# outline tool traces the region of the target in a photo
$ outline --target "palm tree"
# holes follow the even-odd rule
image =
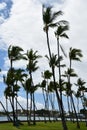
[[[72,62],[74,59],[75,61],[82,61],[80,59],[83,56],[81,50],[80,49],[76,49],[71,47],[69,52],[69,61],[70,61],[69,69],[71,70],[72,69]],[[72,92],[70,96],[71,97],[71,100],[73,105],[73,109],[74,109],[75,115],[76,116],[76,120],[77,120],[77,128],[80,128],[79,121],[78,121],[78,117],[76,112],[75,104],[74,104],[74,100],[73,100]],[[69,76],[68,80],[69,84],[71,84],[70,78],[71,76]],[[71,90],[71,87],[70,87],[70,90]],[[70,85],[71,86],[71,85]]]
[[[86,109],[84,105],[84,101],[85,97],[84,93],[86,89],[85,90],[85,86],[86,82],[80,78],[78,78],[77,83],[74,84],[77,86],[78,86],[77,94],[78,92],[81,98],[82,103],[85,114],[85,115],[86,127],[87,125],[87,120],[86,113]]]
[[[22,48],[18,46],[14,46],[10,45],[8,49],[8,55],[10,62],[10,69],[12,74],[13,72],[12,73],[13,66],[13,62],[19,60],[23,58],[23,55],[20,53],[24,50]],[[13,110],[13,121],[14,121],[13,125],[16,125],[16,119],[14,107],[14,88],[13,83],[11,87],[12,87],[12,91],[13,95],[12,98],[12,102],[13,106],[12,104],[13,108],[12,106]]]
[[[26,92],[26,99],[27,99],[27,122],[28,122],[28,126],[30,124],[30,121],[31,121],[31,116],[29,117],[29,110],[28,109],[29,108],[29,104],[28,103],[29,101],[28,101],[28,95],[31,92],[31,79],[30,78],[26,79],[26,81],[24,81],[23,86]],[[31,95],[31,100],[32,100],[32,95],[30,94]],[[30,118],[30,119],[29,119]]]
[[[82,52],[80,49],[72,48],[71,46],[69,53],[70,66],[70,70],[72,67],[72,61],[82,61],[79,59],[83,57]]]
[[[19,69],[14,70],[14,93],[17,95],[15,96],[16,102],[16,118],[18,118],[17,110],[17,106],[18,100],[17,101],[18,94],[19,88],[20,90],[19,82],[22,84],[25,78],[27,78],[27,74],[23,72],[25,71],[24,70],[19,68]]]
[[[44,29],[44,30],[46,33],[47,42],[48,50],[50,59],[51,61],[52,56],[51,55],[51,51],[49,41],[49,37],[48,33],[49,27],[54,27],[59,23],[57,22],[53,22],[56,20],[57,16],[62,15],[62,11],[60,11],[52,13],[52,7],[44,7],[44,4],[43,7],[43,13],[42,11],[43,15]],[[52,69],[53,78],[55,89],[56,94],[58,102],[58,104],[61,109],[62,116],[61,116],[63,128],[65,130],[67,130],[67,127],[64,115],[63,105],[58,93],[56,85],[56,81],[55,76],[54,66],[52,65],[51,69]]]
[[[68,29],[69,31],[69,26],[67,25],[59,25],[57,28],[56,33],[55,31],[55,35],[57,39],[57,47],[58,57],[59,60],[60,56],[60,51],[59,47],[61,47],[61,51],[62,50],[64,55],[66,56],[66,55],[61,45],[60,44],[60,38],[69,38],[67,34],[65,33]],[[61,85],[61,74],[60,63],[60,59],[59,61],[59,80],[60,92],[61,98],[62,100],[62,96]]]
[[[55,90],[58,104],[59,108],[62,121],[63,129],[66,130],[67,130],[67,127],[64,114],[64,108],[63,103],[60,97],[58,92],[58,88],[55,76],[55,68],[58,64],[59,59],[58,61],[57,56],[58,55],[54,55],[52,52],[52,56],[51,59],[46,55],[47,60],[48,58],[49,65],[52,69],[53,80],[54,84],[53,87],[54,85],[54,90]],[[61,58],[60,57],[60,59],[61,59]]]
[[[34,86],[37,86],[37,85],[34,85],[32,74],[34,72],[39,68],[37,65],[38,61],[36,60],[42,57],[39,55],[37,55],[37,51],[34,52],[31,48],[29,51],[27,51],[26,55],[25,53],[26,57],[27,61],[28,61],[27,68],[26,68],[29,73],[30,78],[31,82],[30,88],[31,86],[32,88],[33,89],[30,90],[34,90],[37,88]],[[33,122],[35,126],[35,105],[34,92],[36,91],[33,91],[33,93],[31,92],[31,104],[33,101],[33,105],[34,117],[34,122]],[[35,87],[34,89],[33,87]],[[30,105],[30,107],[31,107],[31,106]]]
[[[10,61],[11,69],[13,66],[13,62],[19,60],[23,58],[23,55],[20,53],[24,50],[22,48],[18,46],[14,46],[10,45],[8,49],[8,57]]]
[[[46,33],[47,40],[47,44],[50,58],[51,58],[51,52],[50,48],[49,39],[48,32],[50,27],[54,27],[57,26],[57,22],[54,22],[58,16],[62,15],[63,14],[62,11],[60,11],[52,13],[52,7],[51,6],[49,7],[45,7],[45,5],[43,5],[43,11],[42,9],[43,17],[44,28],[43,28]]]
[[[45,105],[45,109],[49,111],[49,88],[48,87],[50,78],[52,77],[52,73],[48,70],[44,71],[44,73],[42,75],[42,76],[46,82],[45,87],[46,96]],[[51,121],[50,118],[50,112],[49,115],[49,121]]]

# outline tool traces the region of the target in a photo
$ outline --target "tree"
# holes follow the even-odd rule
[[[38,61],[36,60],[42,57],[39,55],[37,55],[37,51],[34,52],[31,48],[28,52],[27,50],[27,53],[25,55],[28,62],[27,67],[26,68],[29,74],[30,80],[29,78],[30,86],[31,90],[30,88],[31,92],[30,91],[31,100],[31,104],[30,109],[32,108],[32,102],[33,104],[33,108],[34,116],[34,120],[33,124],[35,125],[36,124],[35,121],[35,102],[34,93],[37,87],[37,85],[34,85],[32,74],[33,73],[39,68],[37,65]],[[30,110],[30,111],[31,111],[32,110]]]
[[[48,33],[49,27],[54,27],[60,22],[53,22],[56,20],[57,16],[62,15],[62,11],[60,11],[52,13],[52,7],[44,7],[44,4],[43,6],[43,13],[42,11],[43,15],[44,29],[44,30],[46,33],[47,42],[48,50],[50,59],[51,61],[52,56],[51,55],[51,51],[49,41],[49,37]],[[63,108],[64,110],[63,106],[62,101],[59,96],[56,85],[56,81],[55,76],[54,66],[52,65],[51,69],[52,69],[53,78],[55,90],[56,94],[59,107],[62,114],[61,116],[63,128],[65,130],[67,130],[67,127],[64,115],[64,111]]]
[[[76,84],[75,82],[76,87],[77,85],[78,87],[77,93],[79,93],[82,103],[85,115],[85,119],[86,125],[87,127],[87,121],[86,112],[86,108],[84,104],[85,102],[86,104],[85,100],[86,102],[85,98],[86,100],[84,92],[86,92],[86,90],[85,86],[86,82],[80,78],[79,77]]]
[[[12,77],[10,78],[14,79],[13,78],[12,74],[13,76],[13,62],[18,60],[23,59],[23,55],[20,53],[24,50],[22,48],[18,46],[14,46],[10,45],[8,49],[8,57],[10,61],[10,69],[11,73],[10,73]],[[12,90],[12,95],[13,93],[12,100],[12,105],[13,107],[12,106],[13,112],[13,125],[16,125],[16,117],[14,107],[14,84],[11,84]],[[13,82],[15,81],[11,81]]]
[[[48,70],[46,70],[46,72],[45,70],[43,74],[42,72],[42,76],[44,79],[45,82],[46,80],[45,84],[46,82],[45,86],[45,90],[46,96],[43,98],[46,99],[45,102],[45,109],[49,111],[49,90],[48,85],[49,87],[49,81],[52,76],[52,73]],[[51,121],[50,118],[50,112],[49,115],[49,121]]]
[[[80,58],[83,56],[81,50],[80,49],[76,49],[71,47],[69,53],[69,59],[70,63],[69,68],[71,71],[72,67],[72,62],[73,60],[78,61],[80,61]],[[73,98],[72,93],[70,95],[73,106],[73,107],[75,114],[77,122],[77,128],[81,128],[80,127],[77,114],[76,111],[74,102]],[[69,74],[68,82],[70,86],[70,92],[71,90],[71,83],[70,78],[71,76]]]
[[[68,29],[69,31],[69,26],[67,25],[59,25],[57,28],[56,33],[55,31],[55,35],[57,39],[57,50],[59,62],[58,64],[59,72],[59,80],[60,92],[61,98],[62,100],[62,96],[61,85],[61,68],[60,61],[61,63],[60,58],[60,49],[59,49],[61,46],[61,50],[62,50],[64,55],[66,56],[66,55],[61,45],[60,44],[60,38],[67,38],[68,39],[69,38],[67,34],[65,33]]]

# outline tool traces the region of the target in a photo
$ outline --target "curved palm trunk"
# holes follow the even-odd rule
[[[14,84],[12,87],[12,103],[11,107],[12,105],[13,115],[13,125],[16,126],[16,118],[15,113],[15,109],[14,105],[15,107],[14,102]],[[13,63],[11,58],[10,62],[11,66],[11,73],[12,71],[12,65],[13,67],[12,63]]]
[[[13,122],[13,121],[8,113],[8,110],[7,112],[2,102],[0,100],[0,103],[4,110],[6,114],[8,119],[12,122]]]
[[[52,68],[53,77],[54,85],[55,89],[54,87],[56,94],[58,104],[61,114],[61,118],[62,122],[63,130],[68,130],[66,123],[65,116],[64,117],[64,112],[63,103],[59,96],[56,85],[55,74],[54,67],[52,65],[51,69]],[[46,31],[47,41],[48,49],[50,58],[51,60],[51,52],[49,43],[48,30]]]
[[[42,92],[44,100],[45,106],[46,109],[46,101],[44,91],[43,87],[42,90]],[[47,120],[46,122],[46,117],[44,113],[44,121],[46,124]]]
[[[8,113],[8,100],[6,96],[6,110]],[[9,122],[9,117],[8,120]]]
[[[60,93],[60,97],[62,101],[62,94],[61,81],[61,74],[60,63],[60,59],[59,62],[59,83]],[[58,59],[60,57],[60,53],[59,46],[59,38],[57,38],[57,45],[58,55]]]

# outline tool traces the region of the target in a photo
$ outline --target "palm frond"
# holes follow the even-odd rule
[[[69,39],[68,35],[65,33],[64,32],[63,34],[59,36]]]
[[[60,44],[60,47],[65,57],[67,57],[67,56],[62,46]]]

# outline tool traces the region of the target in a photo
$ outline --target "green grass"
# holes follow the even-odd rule
[[[48,123],[50,122],[46,123],[42,122],[36,122],[38,123],[34,126],[28,126],[27,123],[22,123],[25,125],[21,125],[21,126],[17,128],[12,125],[12,123],[0,123],[0,130],[63,130],[62,127],[61,122],[57,122],[53,123],[55,122]],[[69,122],[67,123],[68,129],[69,130],[77,130],[76,123],[72,124],[74,123]],[[87,130],[87,127],[85,127],[85,123],[83,122],[81,122],[80,125],[81,126],[80,130]]]

